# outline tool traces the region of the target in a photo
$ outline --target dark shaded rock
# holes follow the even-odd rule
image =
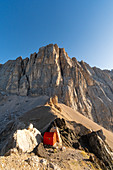
[[[56,119],[55,119],[54,123],[57,124],[55,125],[61,129],[66,129],[66,123],[64,119],[62,118],[63,119],[58,118]]]
[[[17,125],[14,121],[10,121],[6,126],[5,129],[2,130],[0,134],[0,156],[2,156],[11,149],[12,149],[12,145],[13,141],[12,138],[13,140],[13,134],[16,130],[17,129]],[[15,146],[14,144],[13,148]]]
[[[73,121],[71,122],[70,122],[73,126],[75,130],[74,130],[76,134],[76,135],[80,137],[80,136],[85,135],[91,132],[92,131],[81,124],[79,123],[75,123],[77,122]]]
[[[46,132],[47,130],[49,132],[52,127],[57,127],[61,130],[62,129],[64,133],[64,129],[67,129],[66,123],[64,119],[62,118],[63,119],[57,118],[50,124],[51,125],[47,128]]]
[[[35,154],[40,157],[47,158],[48,158],[48,155],[46,149],[44,147],[43,143],[40,143],[34,150]]]
[[[94,156],[90,155],[89,160],[89,161],[94,162],[95,162],[95,160]]]
[[[98,136],[97,132],[92,132],[92,133],[85,135],[82,136],[79,140],[82,146],[82,147],[86,148],[84,147],[88,148],[89,152],[90,152],[94,153],[99,160],[100,160],[100,164],[103,169],[107,169],[111,170],[113,169],[112,158],[111,152],[108,145]],[[104,168],[105,167],[107,168]]]
[[[47,130],[47,132],[48,130],[49,132],[52,127],[56,127],[56,125],[59,129],[60,134],[63,144],[64,145],[69,147],[73,147],[73,144],[76,143],[77,139],[77,135],[76,134],[73,130],[68,128],[64,119],[62,118],[63,119],[57,118],[50,124],[50,125]]]
[[[73,147],[76,149],[80,149],[80,143],[77,141],[73,143]]]
[[[105,141],[106,138],[103,133],[102,129],[101,129],[97,131],[98,136],[102,138],[101,139]]]

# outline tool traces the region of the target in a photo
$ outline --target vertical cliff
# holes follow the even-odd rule
[[[0,90],[8,91],[8,93],[15,94],[23,96],[30,95],[32,96],[45,95],[51,96],[56,95],[58,96],[60,101],[73,108],[77,110],[81,113],[86,116],[105,127],[105,128],[109,129],[113,131],[113,71],[101,70],[96,67],[92,68],[87,64],[82,61],[80,62],[77,61],[76,58],[69,58],[67,53],[66,53],[64,48],[60,48],[56,45],[51,44],[44,47],[40,48],[38,53],[31,54],[30,59],[28,58],[24,59],[24,60],[20,57],[13,61],[9,61],[2,65],[0,65]]]

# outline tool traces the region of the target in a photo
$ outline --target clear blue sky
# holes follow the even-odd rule
[[[100,67],[102,69],[113,69],[113,0],[0,0],[0,63],[3,63],[10,59],[15,59],[19,56],[25,57],[29,57],[32,52],[38,52],[38,49],[42,46],[44,46],[50,43],[57,43],[60,48],[64,47],[70,57],[76,57],[79,61],[83,60],[92,66]]]

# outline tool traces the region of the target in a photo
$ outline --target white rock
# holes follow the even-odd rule
[[[14,135],[14,141],[16,144],[16,149],[17,147],[19,151],[20,150],[23,152],[29,152],[33,151],[34,148],[40,143],[41,143],[42,139],[41,133],[35,128],[32,129],[32,130],[31,132],[31,128],[29,130],[25,129],[21,130],[17,130]],[[34,127],[31,125],[30,125],[30,127]]]

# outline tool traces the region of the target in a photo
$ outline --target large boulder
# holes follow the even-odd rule
[[[44,147],[43,143],[40,143],[34,150],[35,154],[39,156],[39,157],[48,158],[49,157],[47,152],[45,148]]]
[[[16,144],[16,149],[17,147],[19,151],[20,150],[23,152],[29,152],[33,151],[34,148],[42,141],[42,137],[40,132],[35,128],[31,127],[33,128],[28,129],[18,130],[16,131],[13,137],[14,137],[14,141]]]
[[[28,128],[29,129],[16,130],[14,134],[11,134],[11,135],[6,141],[4,144],[3,148],[1,150],[0,154],[2,155],[6,154],[4,155],[8,155],[9,153],[13,152],[13,149],[17,149],[17,151],[21,153],[24,152],[22,153],[28,152],[26,153],[32,152],[37,145],[42,142],[42,136],[40,132],[40,131],[35,128],[34,129],[32,124],[30,124]],[[10,151],[11,149],[11,152]]]

